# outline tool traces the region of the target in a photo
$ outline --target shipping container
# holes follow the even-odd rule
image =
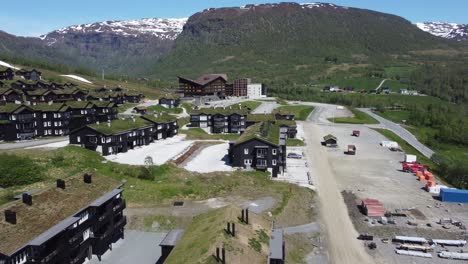
[[[441,189],[440,192],[440,197],[441,201],[446,202],[466,203],[468,203],[468,190],[450,189]]]

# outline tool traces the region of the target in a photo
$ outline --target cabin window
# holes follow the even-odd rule
[[[277,150],[276,149],[272,149],[272,154],[275,155],[277,154]]]
[[[80,143],[81,141],[81,137],[79,136],[77,136],[77,142]]]
[[[258,160],[257,161],[257,166],[267,166],[267,160],[260,159]]]
[[[274,158],[272,161],[272,165],[275,166],[277,165],[277,162]]]
[[[45,113],[43,113],[43,118],[47,118],[47,114]]]
[[[244,148],[244,154],[247,155],[249,154],[249,149],[248,148]]]
[[[244,164],[247,165],[251,165],[252,164],[252,160],[250,159],[244,159]]]

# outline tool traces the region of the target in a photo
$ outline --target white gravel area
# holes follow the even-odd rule
[[[156,141],[147,146],[138,147],[125,153],[119,153],[115,155],[104,156],[107,160],[119,163],[133,165],[144,165],[144,161],[147,156],[152,157],[154,165],[159,165],[163,164],[172,159],[180,154],[194,143],[194,141],[184,141],[185,135],[178,135],[171,138]]]
[[[204,148],[197,156],[187,163],[185,169],[192,171],[203,173],[213,172],[218,171],[232,171],[235,169],[228,165],[226,161],[229,147],[229,143],[222,143]]]
[[[65,147],[69,145],[69,140],[65,140],[67,141],[61,141],[47,144],[41,145],[25,148],[26,149],[35,149],[46,148],[55,149]]]

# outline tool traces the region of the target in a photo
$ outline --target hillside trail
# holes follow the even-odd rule
[[[375,263],[369,255],[365,252],[364,245],[357,239],[358,235],[351,221],[337,184],[334,174],[331,169],[328,158],[328,154],[320,142],[323,132],[320,126],[311,122],[304,122],[305,137],[307,144],[306,152],[310,171],[310,173],[316,177],[316,183],[318,191],[318,195],[321,205],[320,210],[321,220],[325,227],[330,263],[342,264],[346,263],[357,264]]]

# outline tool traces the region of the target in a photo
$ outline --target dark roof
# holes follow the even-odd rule
[[[182,236],[184,232],[184,230],[180,229],[174,229],[169,232],[161,242],[159,245],[162,246],[175,246],[178,241]]]
[[[225,74],[206,74],[201,76],[195,80],[192,80],[187,78],[179,77],[179,78],[199,85],[204,86],[218,79],[219,78],[224,79],[222,80],[227,81],[227,75]]]

